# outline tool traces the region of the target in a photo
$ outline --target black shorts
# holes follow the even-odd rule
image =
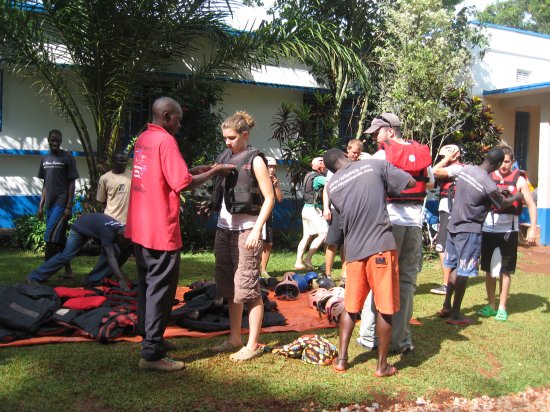
[[[329,224],[327,236],[325,242],[328,245],[339,246],[343,245],[344,241],[344,237],[343,230],[341,227],[341,221],[339,212],[335,209],[331,209],[331,214],[332,218]]]
[[[443,211],[439,211],[439,226],[437,234],[435,240],[435,248],[436,252],[445,252],[445,246],[447,235],[447,226],[451,216],[450,212]]]
[[[517,260],[518,236],[518,231],[511,231],[513,232],[502,233],[482,232],[481,266],[482,271],[491,272],[491,260],[494,252],[497,247],[500,248],[500,252],[502,257],[501,268],[501,273],[505,273],[510,274],[515,272]]]

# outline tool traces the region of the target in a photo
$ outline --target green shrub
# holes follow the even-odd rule
[[[13,239],[15,246],[24,250],[29,250],[37,252],[42,252],[44,249],[44,235],[46,228],[46,223],[45,219],[40,220],[36,215],[26,215],[15,218],[16,231]]]

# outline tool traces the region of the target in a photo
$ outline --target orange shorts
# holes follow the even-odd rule
[[[372,289],[375,305],[378,311],[383,314],[393,314],[399,311],[400,306],[398,258],[396,249],[378,253],[361,260],[347,263],[346,272],[345,303],[345,308],[348,313],[360,313],[368,294]]]

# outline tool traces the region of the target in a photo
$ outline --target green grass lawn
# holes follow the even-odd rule
[[[419,274],[414,313],[422,325],[413,327],[415,352],[404,356],[391,356],[390,361],[398,366],[400,373],[392,378],[378,379],[373,376],[377,354],[365,352],[353,342],[350,346],[350,369],[344,374],[335,374],[330,367],[319,367],[269,354],[244,364],[235,364],[225,355],[211,355],[207,349],[222,341],[223,337],[212,339],[181,338],[173,340],[180,346],[173,356],[188,363],[185,371],[173,373],[143,372],[138,371],[139,344],[121,342],[107,345],[95,343],[71,343],[0,349],[0,411],[71,410],[85,411],[268,410],[335,409],[342,405],[372,401],[411,401],[421,396],[449,393],[472,397],[483,394],[497,396],[520,391],[529,386],[550,385],[550,348],[548,344],[550,312],[550,269],[542,266],[539,274],[518,273],[513,275],[508,322],[501,323],[491,319],[476,318],[475,311],[485,305],[485,288],[482,278],[470,280],[464,301],[465,314],[478,319],[474,325],[464,328],[447,325],[434,315],[444,299],[428,292],[441,281],[438,261],[425,261],[423,271]],[[0,251],[0,284],[12,284],[23,280],[28,272],[42,261],[42,256],[16,251]],[[212,279],[213,254],[195,254],[182,257],[180,285],[186,285],[203,278]],[[268,271],[279,276],[293,267],[294,255],[289,252],[274,252]],[[95,258],[79,256],[72,264],[78,279],[71,281],[50,280],[72,286],[79,286],[82,278],[93,265]],[[262,341],[269,345],[290,343],[301,333],[263,334]],[[325,329],[317,332],[337,344],[337,329]],[[136,269],[131,260],[123,269],[131,278]],[[322,264],[322,258],[319,253],[313,263]]]

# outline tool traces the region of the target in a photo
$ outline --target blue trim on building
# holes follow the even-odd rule
[[[526,85],[518,86],[507,88],[491,90],[485,90],[481,93],[484,95],[507,94],[509,94],[524,91],[541,89],[548,88],[550,89],[550,82],[544,82],[542,83],[538,83]]]
[[[7,149],[0,149],[0,155],[11,155],[15,156],[30,155],[43,156],[49,153],[49,150],[29,150]],[[73,157],[86,157],[86,153],[79,151],[69,151]]]
[[[546,39],[550,39],[550,35],[535,32],[521,29],[498,25],[490,23],[481,22],[473,19],[470,23],[476,25],[484,27],[499,29],[501,30],[514,32],[527,35],[544,38]]]
[[[550,246],[550,208],[538,208],[537,222],[540,227],[540,239],[541,245],[546,246]]]
[[[18,217],[31,214],[35,215],[37,212],[41,196],[37,195],[35,196],[0,196],[0,228],[5,228],[10,229],[15,228],[14,219]]]
[[[0,228],[5,229],[11,229],[15,228],[14,220],[20,216],[31,215],[36,215],[38,210],[39,202],[40,204],[41,195],[7,195],[3,196],[0,196]],[[81,200],[77,197],[75,200],[75,204],[73,208],[73,213],[82,213],[82,207]]]

